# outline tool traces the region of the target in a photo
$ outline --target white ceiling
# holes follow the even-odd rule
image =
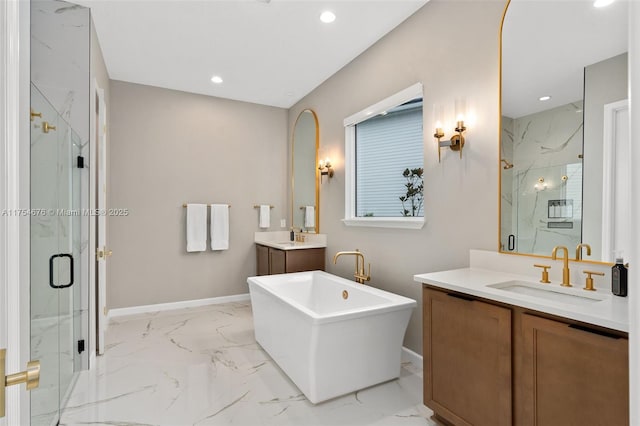
[[[90,7],[110,78],[130,82],[286,108],[290,107],[424,5],[428,0],[340,0],[329,1],[307,0],[150,0],[76,0],[79,4]],[[331,10],[338,16],[333,24],[320,23],[319,16],[323,10]],[[223,77],[224,83],[216,86],[210,80],[213,74]]]
[[[593,0],[512,0],[506,14],[503,29],[503,90],[502,107],[503,115],[516,118],[583,99],[583,71],[584,67],[627,51],[628,1],[619,0],[604,8],[593,8]],[[551,95],[551,100],[544,102],[539,101],[540,96]]]

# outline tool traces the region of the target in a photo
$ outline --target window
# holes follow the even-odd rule
[[[345,120],[346,183],[345,224],[355,226],[364,226],[420,228],[424,225],[423,186],[423,119],[422,84],[416,84],[350,117]]]

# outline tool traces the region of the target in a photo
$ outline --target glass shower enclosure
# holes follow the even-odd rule
[[[81,140],[71,127],[56,111],[33,84],[31,90],[31,105],[35,114],[42,115],[32,120],[31,139],[31,244],[30,262],[31,277],[31,358],[41,360],[40,386],[31,392],[32,425],[50,425],[56,422],[75,373],[80,370],[82,363],[77,343],[82,333],[81,284],[82,279],[81,262],[81,188],[82,170],[77,167],[77,160],[82,148]]]

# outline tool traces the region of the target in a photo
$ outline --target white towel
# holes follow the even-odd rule
[[[259,212],[259,228],[269,228],[270,226],[270,205],[260,205]]]
[[[311,228],[315,228],[315,210],[314,206],[306,206],[305,208],[304,227],[308,229]]]
[[[207,205],[203,204],[188,204],[187,207],[187,251],[189,252],[206,251],[207,227]]]
[[[227,250],[229,247],[229,206],[226,204],[213,204],[211,207],[211,250]]]

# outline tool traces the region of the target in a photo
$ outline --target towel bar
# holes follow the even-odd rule
[[[258,205],[254,205],[253,208],[256,209],[260,208],[262,206]],[[269,209],[273,209],[275,207],[272,205],[268,206],[271,208]]]
[[[185,202],[182,206],[184,207],[182,208],[186,208],[187,206],[187,205]],[[210,207],[211,206],[213,205],[211,204],[205,204]],[[229,203],[228,207],[231,208],[231,206]]]

